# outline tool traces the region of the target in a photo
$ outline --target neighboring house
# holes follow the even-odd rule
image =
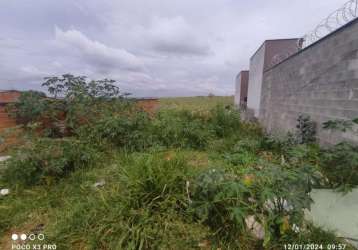
[[[301,43],[301,39],[294,38],[292,39],[288,39],[266,40],[259,48],[250,59],[250,61],[248,91],[247,110],[251,113],[256,117],[259,117],[262,85],[264,72],[296,52],[300,49]]]
[[[247,103],[248,93],[249,75],[249,71],[241,71],[237,76],[236,78],[235,103],[236,106],[241,109],[246,109]]]

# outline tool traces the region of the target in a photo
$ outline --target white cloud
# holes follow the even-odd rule
[[[97,79],[105,77],[117,80],[121,88],[136,95],[149,96],[198,95],[210,92],[217,94],[232,94],[234,90],[234,79],[238,71],[248,68],[249,58],[265,39],[284,38],[301,36],[316,26],[319,21],[341,5],[343,0],[283,0],[267,1],[253,0],[249,1],[239,0],[183,0],[177,1],[149,0],[67,0],[55,1],[43,0],[29,1],[13,0],[0,2],[0,88],[39,88],[44,76],[68,73],[87,76],[93,79]],[[54,31],[54,27],[61,27]]]
[[[91,64],[101,72],[110,72],[115,69],[125,70],[132,71],[138,71],[143,70],[143,64],[139,58],[124,49],[115,48],[107,46],[100,42],[90,39],[78,30],[72,29],[64,31],[57,27],[56,26],[55,31],[55,40],[58,42],[75,48],[80,55],[85,61],[87,63]]]

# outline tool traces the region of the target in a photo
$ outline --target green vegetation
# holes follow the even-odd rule
[[[337,144],[330,148],[322,150],[321,155],[321,170],[325,175],[329,181],[330,185],[340,191],[346,192],[357,186],[358,186],[358,146],[353,144],[349,142],[342,142]],[[323,128],[329,130],[342,132],[344,133],[348,131],[355,133],[358,131],[353,128],[358,125],[358,118],[350,120],[343,120],[337,119],[328,121],[323,124]]]
[[[282,249],[285,243],[301,243],[329,244],[342,242],[332,234],[313,226],[304,219],[304,209],[309,209],[311,202],[309,193],[313,185],[326,185],[325,178],[333,179],[321,169],[321,161],[328,166],[332,160],[314,143],[311,123],[306,119],[301,120],[297,133],[285,139],[279,140],[265,136],[258,124],[245,122],[240,119],[240,115],[232,106],[229,98],[213,97],[180,98],[161,100],[162,107],[153,117],[136,109],[118,90],[111,87],[111,81],[87,82],[85,78],[67,75],[61,78],[52,78],[45,84],[53,95],[64,98],[52,100],[46,111],[23,120],[27,128],[25,142],[22,147],[13,150],[11,160],[7,161],[3,171],[0,186],[9,187],[11,191],[9,195],[0,198],[0,233],[5,236],[0,239],[0,248],[5,249],[9,245],[9,232],[42,230],[46,237],[46,243],[57,243],[57,249]],[[42,133],[49,127],[42,117],[43,113],[52,113],[57,122],[64,121],[65,133]],[[16,107],[18,119],[22,118],[28,102],[20,102]],[[261,236],[257,239],[253,230],[248,227],[250,217],[259,228]]]
[[[340,143],[329,149],[323,150],[321,158],[322,159],[321,168],[323,173],[328,179],[333,188],[338,188],[342,190],[349,190],[354,187],[358,185],[358,147],[347,143]]]
[[[32,185],[47,183],[50,183],[57,179],[61,178],[80,168],[87,167],[98,160],[98,152],[92,147],[82,141],[71,138],[58,139],[38,138],[29,143],[26,144],[14,152],[12,160],[8,162],[6,171],[4,172],[3,177],[7,182],[15,184]]]
[[[189,110],[200,111],[200,110],[205,111],[215,107],[217,105],[221,105],[225,106],[228,105],[232,105],[234,101],[234,97],[232,96],[199,96],[197,97],[188,97],[166,98],[161,98],[160,101],[160,107],[163,109]]]

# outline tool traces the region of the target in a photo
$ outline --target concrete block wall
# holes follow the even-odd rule
[[[358,117],[358,18],[318,42],[304,49],[272,68],[264,72],[261,95],[260,114],[259,119],[265,128],[271,133],[291,131],[295,129],[296,120],[300,113],[309,115],[318,125],[318,136],[322,144],[332,144],[344,140],[358,142],[358,137],[356,133],[348,132],[345,133],[329,131],[321,129],[321,124],[326,121],[334,119],[352,119]]]

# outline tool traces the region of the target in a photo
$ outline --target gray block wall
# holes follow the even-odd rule
[[[358,142],[358,133],[348,132],[344,133],[329,131],[321,129],[321,124],[326,121],[336,119],[353,119],[358,117],[358,20],[355,20],[316,43],[294,55],[272,68],[264,72],[261,95],[260,114],[259,119],[265,128],[271,133],[280,133],[294,130],[296,125],[296,120],[300,113],[310,115],[311,119],[317,122],[318,132],[318,136],[322,144],[332,144],[344,140],[353,141]]]

